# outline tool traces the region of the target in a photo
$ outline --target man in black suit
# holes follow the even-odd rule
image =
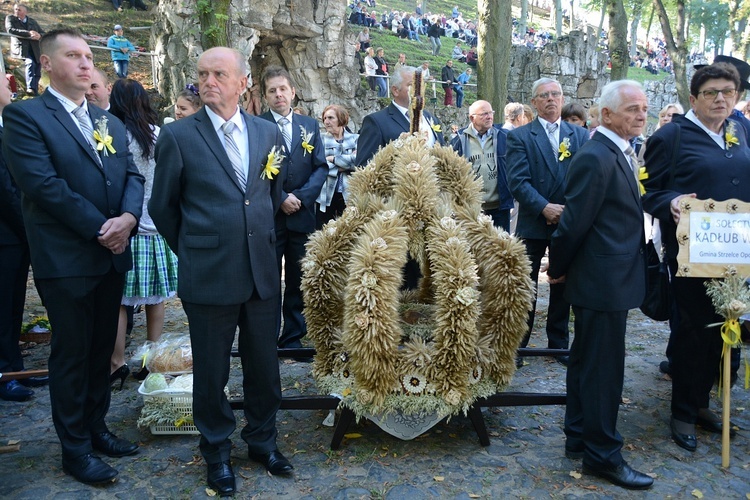
[[[584,129],[561,120],[561,114],[564,97],[561,85],[555,79],[541,78],[532,85],[532,105],[536,108],[538,116],[528,124],[509,131],[507,141],[507,165],[508,185],[519,206],[515,235],[523,239],[532,268],[531,278],[537,285],[539,271],[552,234],[556,228],[563,210],[566,173],[579,148],[588,140],[588,132]],[[569,341],[568,329],[570,306],[564,298],[564,284],[551,285],[546,328],[549,349],[567,349]],[[521,343],[521,347],[527,347],[534,322],[536,299],[529,314],[528,331]],[[567,357],[559,356],[555,360],[567,365]]]
[[[278,340],[278,348],[302,348],[301,339],[307,334],[306,324],[302,313],[304,306],[300,285],[302,277],[301,264],[309,234],[315,231],[316,219],[316,201],[327,176],[328,166],[317,120],[292,112],[292,106],[296,91],[289,73],[280,66],[269,66],[261,77],[262,91],[270,109],[260,117],[276,124],[284,139],[288,160],[287,168],[281,175],[283,186],[281,209],[276,216],[276,248],[279,273],[282,269],[282,257],[284,261],[285,290],[283,300],[283,329]],[[310,361],[310,358],[297,358],[301,361]]]
[[[0,288],[0,373],[4,373],[24,370],[22,354],[18,344],[21,332],[30,259],[28,245],[24,228],[21,204],[21,194],[11,176],[4,158],[0,153],[0,283],[4,284]],[[26,387],[45,385],[48,381],[48,377],[30,377],[22,380],[0,381],[0,399],[12,401],[25,401],[35,393]],[[11,93],[9,81],[5,79],[0,81],[0,113],[11,101]],[[3,129],[2,119],[0,117],[0,147],[2,143]]]
[[[623,440],[616,428],[617,416],[623,387],[627,310],[640,306],[645,295],[646,285],[645,246],[642,209],[637,178],[638,162],[629,140],[641,133],[646,123],[648,103],[639,83],[622,79],[603,87],[599,103],[601,123],[591,141],[582,146],[569,168],[565,193],[565,208],[551,242],[549,276],[553,283],[566,281],[565,297],[572,304],[575,317],[575,331],[566,378],[567,399],[564,431],[566,435],[565,454],[570,458],[583,458],[583,473],[599,476],[624,488],[645,489],[652,485],[653,479],[631,468],[621,455]]]
[[[49,76],[50,86],[40,98],[13,103],[2,110],[5,129],[3,148],[10,170],[23,194],[23,214],[36,284],[44,301],[53,331],[49,362],[51,410],[54,424],[62,446],[63,469],[82,482],[95,484],[113,481],[118,472],[93,454],[95,450],[115,458],[136,453],[138,446],[110,434],[105,421],[110,401],[110,357],[114,347],[125,272],[132,267],[132,258],[128,244],[130,236],[135,233],[142,208],[144,182],[129,152],[125,127],[116,117],[86,102],[85,97],[94,67],[91,51],[79,31],[62,29],[50,32],[42,38],[40,63]],[[96,148],[99,136],[112,139],[110,147]]]
[[[390,79],[392,100],[389,106],[364,118],[357,144],[357,154],[355,162],[358,166],[365,166],[380,148],[395,140],[402,134],[410,132],[410,89],[413,83],[415,68],[410,66],[402,66],[395,69]],[[440,121],[423,108],[419,129],[426,139],[426,147],[432,147],[436,143],[444,145],[444,137],[440,131]],[[418,264],[414,259],[409,259],[404,269],[404,288],[416,289],[421,274]]]
[[[412,86],[415,68],[408,66],[396,67],[391,77],[391,93],[393,97],[390,105],[379,111],[366,116],[363,121],[357,145],[356,165],[365,166],[380,148],[395,140],[403,133],[408,133],[410,129],[410,122],[407,116],[410,105],[410,87]],[[443,135],[435,130],[440,128],[440,121],[424,109],[422,113],[423,119],[419,129],[426,134],[428,147],[432,147],[436,142],[444,146]]]
[[[17,58],[25,60],[26,93],[38,95],[38,86],[41,75],[40,56],[40,39],[44,32],[35,20],[27,16],[28,9],[24,4],[16,3],[14,7],[14,15],[8,15],[5,20],[5,27],[7,32],[12,35],[11,42],[11,56]]]
[[[277,449],[275,417],[281,401],[280,378],[276,350],[280,281],[276,266],[274,216],[281,202],[281,178],[286,163],[278,162],[280,173],[267,167],[272,151],[281,152],[283,142],[276,127],[246,113],[238,106],[239,97],[246,91],[247,73],[245,57],[237,50],[217,46],[202,53],[197,64],[200,95],[205,106],[195,114],[163,127],[155,147],[156,167],[149,211],[159,232],[179,258],[179,279],[178,292],[189,320],[194,372],[193,409],[195,424],[201,433],[200,448],[208,467],[208,485],[223,496],[235,493],[235,477],[230,460],[232,444],[230,437],[236,427],[235,417],[223,390],[229,380],[230,356],[237,326],[239,330],[238,348],[242,362],[246,425],[240,434],[248,446],[250,459],[261,462],[271,474],[289,474],[293,467]]]

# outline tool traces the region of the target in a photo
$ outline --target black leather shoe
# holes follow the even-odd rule
[[[633,469],[624,461],[616,466],[593,467],[583,463],[582,471],[586,474],[596,476],[604,479],[616,485],[629,489],[648,489],[653,483],[653,479],[647,475]]]
[[[234,473],[229,460],[213,464],[208,464],[207,473],[207,481],[210,488],[216,491],[222,497],[233,496],[236,490],[236,482]]]
[[[268,472],[274,475],[281,475],[290,474],[294,468],[291,464],[278,449],[265,453],[257,453],[249,452],[249,458],[254,461],[264,465]]]
[[[665,373],[663,374],[671,375],[671,364],[669,360],[665,360],[665,361],[660,362],[659,367],[660,372]]]
[[[118,472],[92,453],[90,453],[71,459],[63,458],[62,465],[64,471],[72,476],[77,480],[83,483],[90,484],[101,484],[114,482]]]
[[[31,390],[24,387],[16,380],[11,380],[4,383],[0,383],[0,398],[7,401],[15,401],[20,402],[28,400],[34,395],[34,391]]]
[[[689,430],[684,433],[682,432],[678,432],[678,427],[689,425],[684,423],[679,422],[672,418],[670,422],[671,434],[674,441],[677,445],[689,451],[694,452],[697,447],[697,439],[694,430],[690,434]]]
[[[94,449],[103,453],[111,457],[121,457],[131,455],[137,452],[139,446],[126,440],[119,438],[110,432],[103,432],[105,433],[92,434],[92,445]]]
[[[722,434],[723,426],[722,420],[708,409],[700,409],[695,423],[706,431],[718,434]],[[735,436],[734,424],[730,422],[730,430],[729,432],[731,438]]]
[[[49,376],[44,376],[42,377],[30,377],[23,379],[18,380],[23,386],[28,387],[41,387],[49,384]]]
[[[569,356],[558,356],[555,358],[557,362],[565,366],[566,367],[568,367],[569,363]]]
[[[519,369],[523,367],[524,365],[524,361],[522,357],[516,357],[515,364],[517,369]]]

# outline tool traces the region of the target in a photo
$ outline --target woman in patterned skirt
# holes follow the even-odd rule
[[[177,288],[177,257],[169,248],[163,237],[159,235],[147,209],[152,190],[155,164],[154,147],[160,129],[157,125],[158,115],[151,107],[149,97],[144,88],[137,81],[130,79],[118,79],[113,86],[110,97],[110,112],[121,120],[127,129],[130,151],[140,172],[146,179],[142,213],[137,234],[130,239],[133,258],[133,268],[127,272],[118,329],[118,336],[112,358],[112,382],[120,378],[120,388],[130,371],[125,362],[125,336],[127,321],[125,306],[145,306],[148,340],[155,341],[161,336],[164,320],[164,300],[175,295]]]

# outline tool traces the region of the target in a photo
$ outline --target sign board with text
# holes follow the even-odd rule
[[[704,200],[689,198],[683,198],[680,202],[681,215],[676,234],[679,248],[677,276],[711,278],[722,277],[729,266],[734,267],[741,276],[750,275],[750,203],[732,199],[726,201]]]

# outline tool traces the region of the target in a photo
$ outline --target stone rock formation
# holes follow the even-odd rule
[[[347,2],[325,0],[235,0],[231,3],[230,20],[227,25],[230,44],[247,55],[251,75],[256,81],[266,66],[277,63],[287,68],[295,81],[300,106],[312,116],[319,117],[327,104],[341,104],[350,112],[353,129],[358,129],[364,116],[381,108],[387,102],[367,92],[361,82],[354,56],[354,43],[357,32],[347,30]],[[597,47],[598,40],[592,30],[586,33],[575,31],[539,51],[514,45],[511,61],[509,92],[514,101],[529,102],[532,82],[544,75],[560,80],[567,98],[578,100],[588,107],[608,80],[606,72],[606,57]],[[152,48],[159,54],[156,72],[159,91],[170,103],[187,82],[196,82],[195,64],[202,51],[196,0],[160,0],[152,33]],[[464,126],[468,123],[468,106],[462,109],[446,108],[438,105],[433,108],[443,123]]]

